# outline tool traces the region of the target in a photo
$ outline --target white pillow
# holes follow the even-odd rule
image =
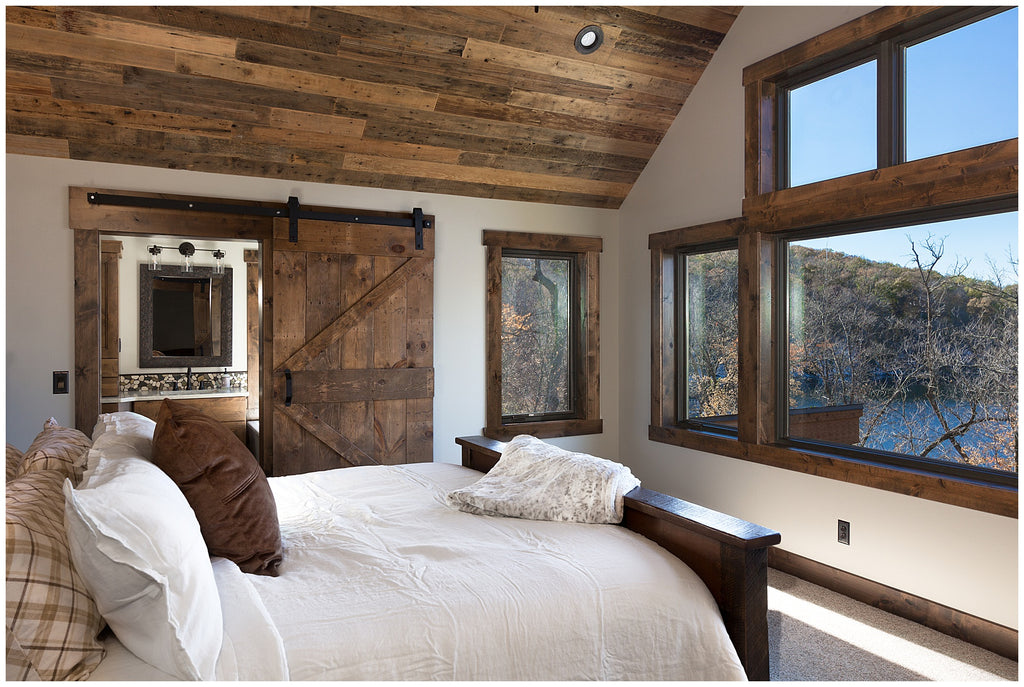
[[[151,460],[152,454],[152,440],[156,424],[154,420],[130,411],[100,414],[92,434],[93,444],[87,455],[86,468],[79,486],[86,486],[91,479],[101,458],[114,459],[136,456]]]
[[[161,469],[142,457],[122,455],[117,460],[101,459],[88,484],[74,489],[69,481],[64,482],[66,526],[72,558],[100,612],[122,644],[142,660],[167,673],[183,679],[213,679],[223,636],[222,611],[210,559],[196,517],[179,488]]]

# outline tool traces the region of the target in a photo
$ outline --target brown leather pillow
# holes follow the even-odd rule
[[[152,461],[173,479],[182,491],[194,511],[210,554],[234,561],[243,572],[276,576],[283,556],[276,504],[266,476],[248,449],[226,426],[185,403],[165,399],[160,408],[153,437]]]

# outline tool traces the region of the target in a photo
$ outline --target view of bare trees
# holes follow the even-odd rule
[[[907,237],[909,261],[903,266],[792,243],[789,249],[789,404],[791,409],[862,406],[858,446],[1012,472],[1016,472],[1018,456],[1018,303],[1016,263],[1010,260],[1012,275],[1001,274],[992,263],[990,280],[967,277],[962,262],[940,272],[937,267],[945,255],[944,241],[931,237],[913,240]],[[686,256],[687,417],[696,418],[734,415],[737,411],[737,253],[734,249]],[[794,427],[792,436],[815,438],[809,426]]]
[[[569,278],[571,262],[567,259],[540,257],[502,257],[502,416],[565,412],[570,410],[568,349],[569,343]]]
[[[1017,468],[1017,306],[1017,283],[1005,284],[1000,274],[987,281],[966,277],[962,263],[942,274],[936,269],[945,252],[943,241],[931,238],[915,241],[908,238],[911,259],[907,267],[792,244],[790,251],[790,404],[792,408],[862,404],[861,446],[1015,472]]]

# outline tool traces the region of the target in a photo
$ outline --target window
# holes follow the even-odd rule
[[[488,248],[487,426],[483,432],[492,438],[507,439],[520,433],[548,437],[602,432],[599,414],[598,291],[598,258],[602,240],[594,238],[491,231],[484,231],[484,243]]]
[[[1018,401],[1016,38],[1016,9],[886,7],[746,68],[746,175],[742,217],[652,234],[652,397],[650,439],[1011,517],[1017,517]],[[951,126],[939,104],[923,106],[916,100],[929,75],[943,74],[942,62],[926,65],[926,50],[945,56],[954,46],[971,63],[1001,74],[983,75],[973,105],[974,116]],[[710,265],[734,251],[736,285],[712,282]],[[723,413],[703,390],[725,390],[734,378],[735,414]],[[945,74],[944,101],[961,98],[960,81]],[[733,330],[731,310],[708,326],[710,309],[726,312],[719,294],[736,304]],[[732,353],[721,350],[729,337],[735,341]]]
[[[874,43],[823,62],[793,68],[793,74],[778,83],[779,152],[778,188],[792,187],[1017,137],[1017,9],[959,8],[944,11],[927,22],[911,22],[915,28],[896,35],[881,34]]]
[[[678,387],[685,395],[685,401],[677,404],[681,421],[707,424],[722,427],[735,427],[737,409],[738,371],[738,301],[737,252],[736,248],[710,249],[681,252],[679,258],[681,280],[678,303],[682,309],[678,320],[685,328],[686,346],[679,347],[680,360],[678,366],[681,374]]]
[[[785,240],[787,329],[781,338],[787,341],[786,382],[782,389],[789,410],[782,435],[797,443],[823,442],[950,464],[951,472],[972,477],[972,472],[958,470],[959,465],[982,469],[992,480],[1017,473],[1018,453],[1017,350],[1017,212],[1011,212],[820,238]]]
[[[877,113],[876,84],[877,59],[789,90],[789,170],[789,185],[795,186],[876,168]]]

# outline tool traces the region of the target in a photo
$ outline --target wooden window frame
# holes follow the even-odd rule
[[[603,425],[600,415],[599,392],[600,355],[599,348],[599,258],[603,241],[598,237],[592,237],[484,230],[482,243],[487,249],[486,267],[487,281],[486,320],[486,425],[481,433],[492,439],[507,440],[519,434],[528,434],[542,438],[602,433]],[[570,365],[574,412],[570,418],[508,421],[501,413],[502,384],[501,315],[501,260],[506,250],[512,253],[526,251],[571,258],[576,269],[575,280],[579,293],[578,316],[572,318],[571,354],[575,357],[575,363]]]
[[[778,95],[781,84],[800,71],[836,61],[883,39],[888,40],[950,15],[952,8],[893,7],[877,10],[744,69],[746,146],[745,191],[741,217],[658,233],[649,237],[652,265],[652,388],[650,440],[666,443],[1014,518],[1018,512],[1018,486],[993,484],[922,467],[897,466],[862,455],[842,455],[825,447],[792,446],[780,439],[778,361],[783,353],[776,335],[781,309],[779,244],[794,233],[857,221],[879,226],[906,223],[918,214],[970,212],[977,208],[1013,206],[1017,199],[1018,138],[907,162],[894,162],[873,170],[790,188],[778,188]],[[677,260],[681,250],[735,240],[739,253],[739,369],[738,420],[735,438],[707,429],[683,426],[676,421],[676,347],[680,344],[676,320]]]

